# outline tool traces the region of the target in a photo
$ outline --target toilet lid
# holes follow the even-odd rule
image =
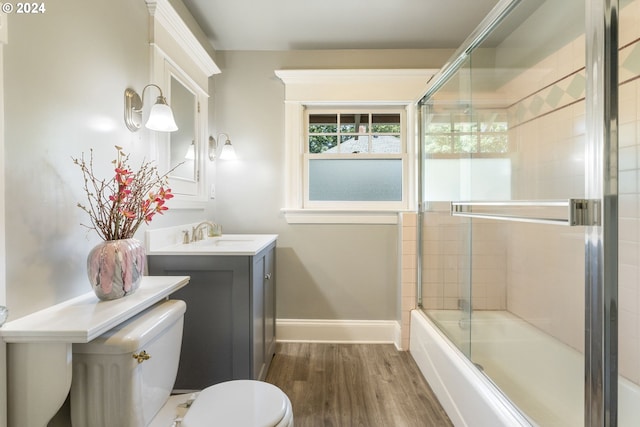
[[[278,387],[264,382],[248,380],[236,380],[218,384],[202,390],[189,409],[182,422],[183,427],[227,426],[248,427],[273,427],[281,421],[287,411],[288,398]]]

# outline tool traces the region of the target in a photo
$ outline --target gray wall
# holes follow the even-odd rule
[[[85,200],[80,172],[70,159],[93,148],[100,173],[109,176],[116,143],[132,154],[134,164],[151,153],[146,130],[132,135],[123,124],[123,91],[129,86],[139,91],[149,80],[148,14],[144,1],[55,0],[43,15],[9,15],[9,41],[4,50],[7,282],[7,302],[13,319],[89,291],[86,275],[86,255],[99,239],[79,225],[88,219],[75,203]],[[284,204],[283,85],[274,75],[274,70],[285,68],[437,68],[443,64],[452,51],[385,50],[365,51],[218,52],[215,59],[223,74],[211,78],[210,133],[228,132],[240,158],[239,162],[210,164],[208,175],[216,183],[217,196],[205,210],[171,210],[150,225],[155,228],[213,218],[222,224],[226,233],[278,233],[278,318],[357,319],[397,319],[397,230],[395,226],[357,225],[288,225],[279,211]]]
[[[76,204],[85,200],[81,174],[70,158],[94,150],[98,174],[111,176],[116,144],[132,154],[133,166],[151,152],[147,130],[130,134],[123,122],[123,92],[128,86],[139,91],[149,82],[148,12],[143,0],[58,0],[47,2],[45,15],[13,15],[8,16],[9,41],[4,50],[5,127],[6,255],[6,302],[14,319],[89,291],[86,275],[86,255],[100,239],[80,226],[89,220]],[[218,196],[203,210],[171,210],[150,225],[155,228],[199,221],[204,218],[217,219],[227,232],[280,233],[278,252],[278,318],[355,319],[398,319],[397,260],[397,230],[395,226],[287,225],[279,211],[284,204],[283,85],[272,72],[281,68],[437,68],[443,64],[452,51],[404,51],[274,52],[220,52],[215,59],[224,73],[210,79],[210,133],[229,132],[241,160],[234,164],[219,162],[209,165],[208,176],[215,181]]]
[[[281,51],[259,52],[218,51],[216,60],[223,73],[215,77],[215,129],[229,134],[240,160],[233,164],[219,161],[216,166],[217,199],[216,220],[222,224],[225,232],[244,233],[279,233],[277,259],[278,282],[277,313],[278,318],[303,319],[345,319],[394,320],[399,318],[397,279],[398,270],[397,225],[288,225],[280,212],[284,204],[284,84],[273,74],[276,69],[371,68],[439,68],[453,52],[449,50],[390,50],[362,51]]]
[[[150,81],[148,32],[149,18],[144,0],[57,0],[46,3],[46,13],[39,15],[8,15],[9,41],[4,50],[6,207],[7,285],[7,304],[13,319],[89,291],[85,265],[87,252],[99,241],[95,233],[88,233],[80,224],[89,220],[75,204],[85,199],[79,170],[70,159],[94,148],[97,168],[104,177],[112,175],[111,161],[116,153],[113,145],[120,145],[133,156],[133,166],[150,153],[147,131],[129,133],[123,122],[123,92],[128,86],[139,91]],[[207,211],[171,211],[151,224],[156,227],[196,221],[211,214],[213,206]]]

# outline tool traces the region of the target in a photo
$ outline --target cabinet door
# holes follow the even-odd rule
[[[263,379],[266,374],[265,365],[265,337],[264,308],[264,275],[265,257],[255,257],[253,264],[252,312],[252,369],[252,379]]]
[[[276,302],[275,298],[276,290],[275,259],[275,249],[271,249],[265,256],[265,276],[264,286],[265,318],[265,357],[266,367],[268,368],[272,357],[275,355],[276,341],[275,320],[276,322]]]
[[[198,390],[223,381],[254,378],[252,353],[253,315],[251,286],[253,261],[252,257],[240,256],[184,256],[158,255],[148,257],[149,272],[153,275],[189,275],[191,279],[189,285],[173,293],[170,298],[183,299],[187,304],[187,310],[185,314],[180,361],[175,386],[178,390]]]

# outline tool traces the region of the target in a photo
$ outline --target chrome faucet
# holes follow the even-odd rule
[[[191,240],[193,242],[201,240],[205,238],[203,234],[203,227],[206,226],[208,230],[208,235],[214,236],[221,235],[221,231],[222,227],[218,224],[214,223],[210,221],[203,221],[192,229],[192,233]]]

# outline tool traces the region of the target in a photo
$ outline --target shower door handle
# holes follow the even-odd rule
[[[450,209],[451,216],[457,216],[488,219],[496,220],[572,226],[600,226],[600,210],[601,202],[597,199],[567,199],[569,200],[513,201],[465,201],[451,202]],[[544,216],[526,216],[495,212],[507,208],[529,208],[533,209],[544,208],[559,208],[566,208],[564,217]],[[481,211],[474,211],[473,207],[478,207]],[[487,213],[486,208],[494,208],[490,209]]]

